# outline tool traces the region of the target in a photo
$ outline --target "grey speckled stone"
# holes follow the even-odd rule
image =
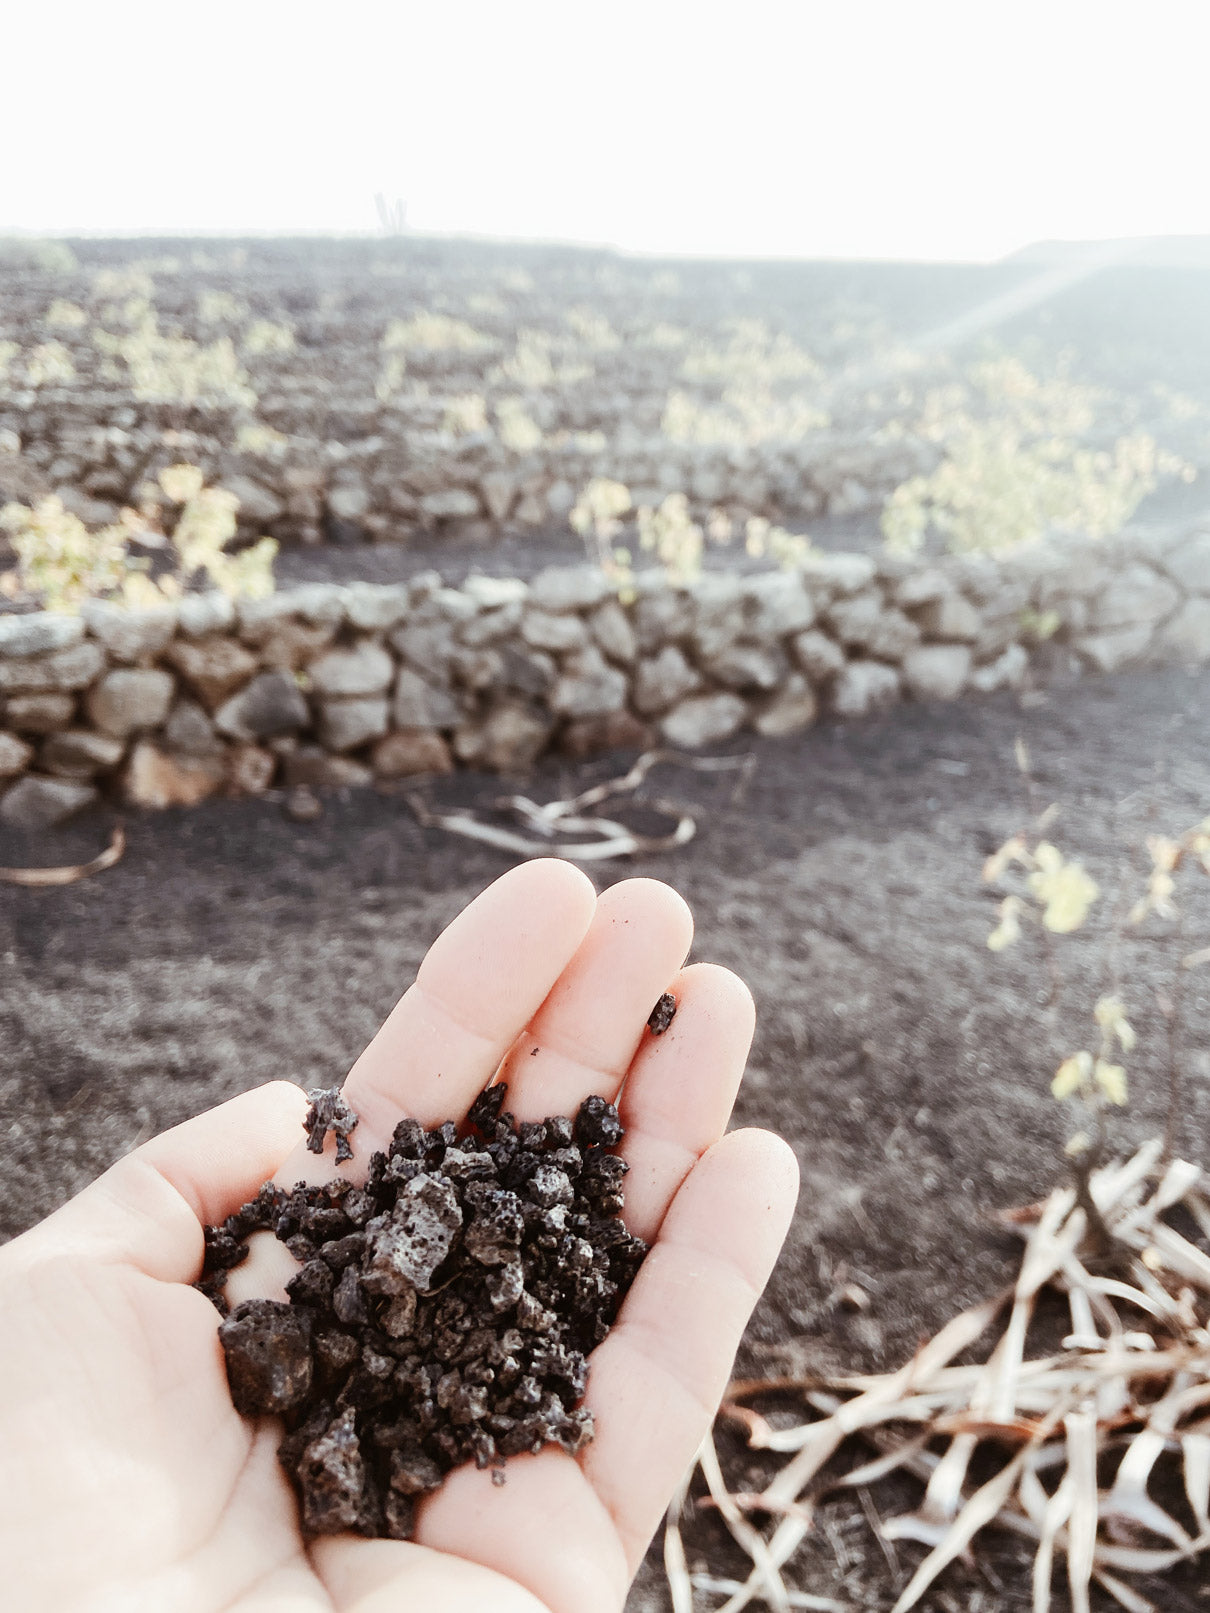
[[[8,614],[0,616],[0,657],[18,657],[38,655],[78,644],[85,635],[85,624],[81,617],[49,612],[16,615]]]
[[[199,637],[226,630],[234,624],[236,615],[234,602],[227,596],[215,590],[205,593],[187,595],[178,602],[178,626],[180,631],[190,637]]]
[[[255,678],[220,708],[213,720],[218,731],[236,739],[246,740],[274,738],[296,732],[310,724],[310,714],[307,703],[293,678],[284,672],[267,672]]]
[[[843,718],[859,718],[882,711],[897,701],[900,694],[900,677],[893,667],[875,661],[855,660],[846,664],[837,677],[832,693],[831,706],[834,713]]]
[[[597,566],[571,566],[567,567],[549,567],[538,573],[530,585],[530,599],[535,608],[557,614],[591,608],[602,603],[615,592],[609,580]]]
[[[31,832],[53,827],[98,801],[98,792],[94,786],[61,779],[27,775],[11,786],[0,801],[0,819],[12,827]]]
[[[386,734],[388,726],[388,700],[384,697],[326,701],[320,707],[317,727],[320,740],[325,747],[338,752],[350,750]]]
[[[168,715],[174,691],[174,681],[170,673],[157,669],[117,669],[108,674],[90,690],[86,702],[87,711],[94,724],[105,733],[122,739],[137,731],[151,729],[163,723]]]
[[[37,693],[53,691],[69,691],[85,688],[97,678],[107,665],[107,658],[101,645],[85,640],[34,658],[6,660],[0,657],[0,693]]]
[[[85,780],[114,767],[120,762],[125,748],[123,740],[87,730],[69,730],[51,736],[44,742],[39,755],[39,766],[54,776]]]
[[[727,693],[688,698],[660,721],[661,732],[670,745],[680,748],[692,749],[728,738],[740,728],[748,716],[748,704],[736,695]]]
[[[359,697],[379,694],[388,688],[395,673],[395,663],[385,649],[373,643],[362,643],[352,648],[329,651],[310,664],[307,669],[313,691],[321,697]]]
[[[90,601],[83,607],[83,618],[92,636],[102,642],[115,660],[126,663],[133,663],[156,656],[167,644],[175,632],[177,620],[177,607],[172,603],[140,610],[131,610],[103,601]]]
[[[38,694],[14,695],[9,697],[5,704],[3,716],[8,726],[22,733],[46,734],[56,732],[69,726],[75,707],[75,699],[71,694],[46,692]]]
[[[0,732],[0,778],[9,779],[24,771],[33,755],[33,748],[14,734]]]

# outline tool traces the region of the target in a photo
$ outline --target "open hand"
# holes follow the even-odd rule
[[[787,1145],[765,1131],[724,1132],[752,1037],[752,999],[737,976],[707,963],[682,968],[693,930],[688,908],[667,885],[635,878],[596,896],[588,877],[562,861],[534,861],[511,870],[471,903],[432,946],[414,982],[347,1078],[344,1095],[361,1118],[343,1174],[357,1180],[405,1112],[429,1126],[461,1115],[498,1070],[509,1083],[508,1107],[522,1120],[573,1112],[590,1092],[618,1101],[626,1133],[626,1224],[653,1246],[608,1338],[592,1353],[586,1401],[595,1414],[596,1437],[576,1458],[555,1447],[509,1459],[504,1486],[468,1465],[418,1507],[415,1542],[300,1536],[295,1496],[276,1459],[280,1423],[242,1419],[230,1402],[214,1307],[190,1285],[201,1271],[202,1225],[221,1221],[270,1177],[284,1185],[336,1175],[331,1138],[323,1157],[304,1151],[304,1092],[285,1081],[259,1087],[164,1134],[129,1154],[55,1215],[0,1250],[0,1548],[6,1604],[30,1613],[380,1613],[406,1608],[465,1613],[617,1613],[669,1497],[711,1422],[745,1324],[775,1261],[795,1203],[797,1168]],[[250,1258],[229,1276],[229,1298],[278,1297],[294,1262],[270,1234],[258,1234]],[[644,1033],[648,1011],[666,989],[679,1003],[673,1026],[659,1039]]]

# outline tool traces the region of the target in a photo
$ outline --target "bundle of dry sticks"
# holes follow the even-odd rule
[[[894,1613],[906,1613],[985,1527],[1008,1529],[1033,1546],[1032,1588],[1035,1613],[1049,1609],[1056,1560],[1064,1563],[1073,1613],[1088,1613],[1093,1582],[1130,1613],[1158,1613],[1153,1603],[1122,1576],[1156,1574],[1210,1549],[1210,1254],[1210,1187],[1196,1164],[1163,1160],[1161,1143],[1154,1140],[1127,1161],[1105,1165],[1090,1177],[1092,1199],[1112,1242],[1111,1258],[1091,1258],[1088,1221],[1072,1188],[1056,1189],[1045,1202],[1011,1218],[1026,1240],[1015,1286],[953,1319],[899,1371],[801,1386],[814,1417],[798,1426],[777,1428],[742,1403],[785,1382],[735,1384],[721,1414],[745,1424],[750,1445],[791,1456],[761,1493],[730,1494],[711,1437],[697,1455],[713,1503],[753,1566],[744,1584],[688,1574],[680,1528],[694,1474],[688,1474],[667,1518],[665,1554],[675,1613],[736,1613],[750,1605],[844,1611],[846,1604],[788,1588],[781,1571],[813,1527],[819,1502],[842,1489],[861,1489],[897,1470],[916,1476],[926,1487],[916,1510],[880,1523],[885,1540],[910,1539],[931,1547],[895,1604]],[[1030,1354],[1028,1339],[1041,1302],[1046,1295],[1059,1295],[1071,1329],[1051,1353]],[[1165,1471],[1184,1490],[1185,1523],[1150,1494]],[[952,1365],[999,1321],[1001,1330],[982,1364]],[[997,1458],[994,1476],[976,1486],[969,1480],[973,1463],[990,1452]],[[833,1459],[854,1441],[867,1446],[859,1465],[843,1472]],[[752,1515],[777,1520],[766,1535],[751,1521]]]

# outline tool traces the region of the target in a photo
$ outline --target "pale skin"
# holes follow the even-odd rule
[[[795,1157],[775,1135],[751,1129],[724,1134],[754,1028],[751,996],[735,974],[707,963],[684,967],[693,931],[688,907],[666,884],[628,879],[598,897],[586,876],[566,863],[543,859],[512,869],[474,900],[433,944],[413,984],[346,1079],[344,1093],[361,1118],[343,1174],[357,1181],[405,1112],[429,1125],[460,1116],[497,1071],[510,1083],[508,1106],[524,1120],[572,1112],[590,1092],[618,1100],[627,1133],[626,1223],[653,1246],[609,1337],[591,1356],[588,1396],[598,1435],[576,1459],[554,1447],[509,1461],[503,1487],[472,1467],[457,1470],[419,1509],[415,1542],[300,1536],[295,1498],[277,1463],[278,1420],[245,1421],[230,1405],[214,1307],[190,1285],[200,1271],[203,1224],[220,1221],[271,1177],[285,1185],[337,1175],[331,1137],[322,1158],[306,1153],[300,1128],[307,1101],[298,1086],[278,1081],[242,1095],[138,1147],[49,1219],[0,1249],[0,1555],[5,1603],[28,1613],[386,1613],[411,1608],[460,1613],[617,1613],[671,1493],[710,1424],[743,1330],[784,1240],[798,1190]],[[251,1258],[230,1277],[231,1298],[280,1295],[293,1261],[267,1233],[258,1235]],[[669,988],[679,1000],[673,1027],[657,1039],[644,1030],[650,1007]]]

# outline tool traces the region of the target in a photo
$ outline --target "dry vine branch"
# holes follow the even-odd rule
[[[1091,1174],[1088,1187],[1126,1275],[1104,1275],[1087,1263],[1090,1228],[1072,1187],[1059,1188],[1014,1223],[1026,1241],[1014,1288],[958,1316],[896,1373],[794,1382],[821,1417],[780,1430],[736,1403],[767,1390],[786,1390],[789,1381],[734,1383],[721,1415],[744,1422],[750,1446],[789,1454],[785,1465],[760,1494],[728,1493],[709,1443],[698,1453],[713,1501],[754,1566],[743,1585],[697,1580],[692,1591],[728,1596],[718,1613],[738,1613],[748,1606],[828,1605],[821,1599],[801,1603],[779,1574],[813,1526],[815,1505],[840,1488],[861,1491],[893,1471],[915,1474],[926,1486],[916,1510],[881,1522],[886,1543],[911,1538],[931,1548],[895,1604],[894,1613],[909,1613],[946,1566],[990,1526],[1007,1530],[1034,1544],[1034,1613],[1048,1609],[1054,1563],[1064,1561],[1075,1610],[1087,1609],[1090,1586],[1096,1582],[1131,1613],[1158,1613],[1123,1576],[1156,1573],[1210,1550],[1210,1253],[1172,1226],[1171,1212],[1180,1207],[1210,1243],[1210,1189],[1199,1167],[1180,1160],[1162,1163],[1162,1142],[1154,1139],[1128,1160],[1108,1163]],[[1066,1307],[1071,1329],[1056,1351],[1030,1356],[1028,1336],[1043,1296],[1057,1297]],[[1181,1473],[1193,1532],[1149,1494],[1150,1480],[1164,1467]],[[827,1466],[854,1438],[872,1441],[881,1454],[844,1475]],[[954,1366],[953,1361],[985,1335],[1007,1306],[1007,1315],[982,1364]],[[973,1459],[990,1451],[1000,1458],[992,1478],[971,1489]],[[1109,1463],[1114,1475],[1106,1490],[1098,1489],[1098,1466]],[[752,1519],[777,1519],[767,1538]]]
[[[120,860],[125,850],[126,840],[123,826],[119,823],[113,829],[109,846],[95,858],[84,864],[27,868],[0,867],[0,881],[30,888],[42,888],[66,885],[108,869]]]
[[[529,833],[486,821],[474,811],[434,812],[418,793],[406,795],[408,804],[422,827],[435,827],[526,856],[557,856],[576,861],[592,861],[671,850],[689,842],[697,831],[696,819],[674,804],[660,798],[645,804],[675,820],[673,829],[664,836],[643,835],[616,821],[590,812],[611,797],[635,793],[655,764],[668,763],[698,771],[737,771],[739,775],[732,799],[738,799],[755,769],[755,756],[702,758],[667,750],[654,750],[641,755],[625,775],[598,784],[572,798],[539,804],[520,794],[493,799],[490,807],[511,814]],[[570,843],[558,837],[576,834],[596,837]]]

